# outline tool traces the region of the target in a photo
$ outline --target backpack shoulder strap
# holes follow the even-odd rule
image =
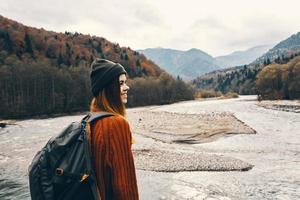
[[[87,115],[89,116],[84,120],[88,123],[92,123],[96,120],[104,118],[104,117],[113,116],[114,114],[106,112],[91,112]]]
[[[94,143],[93,142],[93,131],[91,131],[91,142],[90,144],[86,142],[86,152],[88,156],[87,157],[87,166],[93,175],[92,174],[92,179],[88,179],[95,183],[97,182],[95,176],[94,171],[92,166],[94,166],[94,159],[92,159],[93,155],[93,152],[91,151],[93,148]],[[85,116],[82,121],[82,122],[84,125],[84,127],[86,123],[91,124],[96,120],[104,118],[104,117],[113,116],[114,114],[106,112],[91,112]],[[99,193],[98,189],[95,185],[93,183],[91,188],[95,199],[97,199]],[[91,146],[89,149],[88,145],[92,145]]]

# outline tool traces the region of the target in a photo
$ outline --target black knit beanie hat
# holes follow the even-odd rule
[[[91,65],[91,74],[90,72],[91,86],[92,92],[94,97],[98,96],[99,92],[103,90],[103,88],[109,84],[114,79],[122,74],[126,74],[126,72],[124,68],[121,64],[117,63],[104,59],[95,59]]]

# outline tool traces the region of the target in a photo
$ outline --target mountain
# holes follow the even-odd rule
[[[254,60],[261,56],[274,46],[275,45],[262,45],[254,47],[253,47],[244,51],[237,51],[232,53],[228,55],[215,57],[220,66],[223,66],[223,68],[227,68],[237,66],[246,65],[250,63]]]
[[[137,51],[145,55],[152,60],[162,68],[174,76],[179,76],[186,80],[190,80],[200,75],[216,70],[221,69],[221,68],[217,63],[213,57],[206,53],[198,49],[193,48],[187,51],[183,51],[171,49],[161,48],[149,48],[144,50],[139,50]]]
[[[257,94],[258,90],[256,86],[256,82],[257,76],[265,67],[270,65],[274,65],[280,68],[284,68],[288,62],[293,61],[294,58],[299,59],[300,53],[300,32],[282,41],[276,45],[266,53],[254,61],[250,64],[242,66],[239,66],[221,70],[217,70],[198,77],[191,82],[196,86],[196,88],[199,90],[205,89],[226,92],[232,91],[236,92],[240,94]],[[294,72],[292,69],[289,76],[294,77],[298,77],[297,73],[296,75],[297,70],[295,68]],[[289,65],[294,66],[293,63]]]
[[[280,42],[267,52],[263,55],[252,62],[251,65],[262,64],[265,62],[272,62],[276,60],[276,59],[280,59],[283,60],[290,57],[295,54],[300,52],[300,32],[296,33],[298,34],[294,34],[288,38]]]
[[[105,58],[122,64],[126,69],[130,77],[133,77],[145,75],[158,76],[162,71],[158,66],[144,56],[135,51],[132,50],[128,47],[120,47],[118,43],[111,42],[102,37],[86,35],[77,32],[73,33],[69,32],[61,33],[30,27],[4,17],[0,15],[0,64],[5,64],[8,57],[24,62],[26,60],[37,62],[42,60],[46,60],[50,62],[52,66],[61,68],[76,67],[89,67],[92,61],[96,58]]]

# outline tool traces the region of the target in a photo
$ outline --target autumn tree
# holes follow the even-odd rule
[[[258,74],[256,84],[260,93],[264,99],[293,99],[300,98],[300,57],[296,57],[286,64],[273,64],[269,65],[262,69],[260,73]]]

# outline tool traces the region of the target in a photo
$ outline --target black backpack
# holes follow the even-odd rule
[[[112,115],[112,114],[104,112],[100,112],[98,113],[91,113],[86,116],[79,122],[73,122],[57,136],[49,140],[47,144],[34,157],[29,167],[29,179],[30,191],[32,200],[75,200],[79,199],[94,200],[98,200],[98,190],[94,171],[92,165],[91,154],[86,133],[86,124],[90,122],[91,126],[93,121]]]

